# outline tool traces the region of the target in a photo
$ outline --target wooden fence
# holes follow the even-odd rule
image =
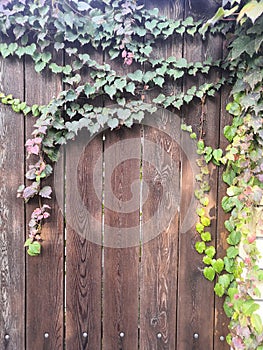
[[[228,331],[221,300],[214,296],[213,283],[204,279],[202,257],[195,252],[194,246],[198,236],[192,223],[185,233],[180,229],[187,218],[193,195],[193,174],[189,159],[172,136],[175,129],[179,134],[178,117],[167,111],[159,112],[158,125],[137,125],[130,129],[122,127],[113,131],[106,131],[90,141],[80,155],[77,142],[72,145],[70,157],[66,151],[64,172],[56,176],[56,191],[62,199],[62,205],[54,198],[50,201],[52,208],[52,217],[44,227],[43,251],[40,257],[27,257],[23,248],[29,218],[34,204],[25,205],[16,198],[16,188],[24,179],[25,162],[24,143],[31,133],[34,120],[15,114],[7,107],[1,105],[0,116],[0,288],[0,349],[17,350],[59,349],[78,350],[138,350],[176,349],[181,350],[224,350],[229,348],[225,340]],[[30,61],[23,62],[15,59],[0,61],[0,89],[30,103],[44,104],[60,91],[62,86],[60,78],[52,76],[46,72],[39,77]],[[211,55],[215,60],[222,56],[223,44],[219,37],[213,37],[206,42],[186,36],[173,39],[159,47],[156,56],[168,56],[184,57],[190,61],[201,61]],[[228,95],[226,90],[214,98],[207,100],[205,122],[206,142],[214,147],[224,147],[223,126],[229,122],[225,109]],[[212,169],[210,197],[212,222],[211,231],[219,256],[223,255],[225,244],[224,216],[219,204],[225,191],[218,169]],[[194,1],[147,1],[146,6],[159,8],[162,13],[174,18],[181,18],[190,14],[197,17],[216,4],[212,1],[205,1],[205,9],[197,6]],[[202,107],[197,103],[184,109],[180,114],[181,121],[192,125],[198,129]],[[122,246],[113,239],[108,240],[112,226],[118,235],[129,228],[138,241],[144,241],[141,245],[128,244]],[[76,189],[71,177],[76,173],[76,181],[85,209],[75,210],[70,199]],[[64,218],[63,200],[66,200],[66,212],[72,210],[78,229]],[[118,209],[111,209],[113,203],[105,185],[109,184],[117,200]],[[137,209],[127,215],[126,203],[132,200],[136,201]],[[101,177],[94,178],[94,170],[101,159]],[[133,146],[130,158],[123,146],[125,142]],[[174,210],[173,203],[180,193],[179,207]],[[86,210],[96,222],[95,226],[86,217]],[[148,193],[147,201],[143,202],[144,185]],[[186,90],[192,81],[186,80],[182,88]],[[168,224],[159,232],[160,228],[168,215]],[[166,88],[175,93],[175,87],[168,84]],[[99,198],[96,187],[104,194]],[[150,222],[151,217],[157,217],[157,221]],[[166,211],[160,211],[161,202]],[[119,65],[118,70],[128,69]],[[102,236],[102,243],[95,240]],[[96,60],[103,60],[99,54]],[[182,133],[181,138],[189,137]],[[132,186],[137,179],[137,186]]]

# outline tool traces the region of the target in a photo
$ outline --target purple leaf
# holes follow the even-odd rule
[[[46,186],[44,187],[40,190],[39,195],[44,198],[51,198],[50,196],[52,192],[52,190],[50,186]]]
[[[245,348],[245,347],[241,339],[241,338],[238,337],[234,337],[232,340],[232,344],[235,350],[244,350]]]

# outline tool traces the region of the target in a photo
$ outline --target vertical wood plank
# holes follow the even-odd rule
[[[142,240],[156,231],[155,238],[142,245],[140,293],[140,349],[176,349],[176,332],[177,274],[178,236],[178,214],[172,204],[179,192],[179,177],[180,167],[179,160],[180,149],[173,139],[169,137],[176,130],[180,130],[180,122],[177,115],[172,116],[170,112],[164,110],[153,116],[157,129],[145,125],[144,130],[143,171],[143,184],[149,186],[149,196],[143,206]],[[159,13],[173,19],[182,18],[184,8],[181,1],[173,2],[145,1],[147,8],[159,7]],[[174,56],[179,59],[182,55],[182,39],[174,38],[166,43],[160,42],[154,49],[152,55],[156,58]],[[164,89],[167,94],[175,94],[182,89],[180,83],[176,86],[166,81]],[[156,149],[147,150],[146,146],[148,141],[152,142]],[[150,167],[145,160],[157,165],[158,170]],[[158,219],[158,224],[146,222],[154,217]],[[165,216],[169,217],[169,224],[163,228]],[[165,214],[162,214],[162,207],[165,207]]]
[[[66,346],[67,350],[84,349],[101,349],[102,325],[102,243],[102,190],[97,194],[94,186],[98,185],[102,186],[102,161],[98,160],[102,157],[103,147],[102,134],[97,135],[90,143],[90,136],[86,131],[82,131],[66,150],[66,209],[67,227],[66,242],[67,246],[66,255]],[[83,53],[87,53],[99,63],[103,64],[103,55],[100,51],[96,51],[91,47],[78,48]],[[92,82],[89,76],[91,70],[86,70],[81,77],[81,83]],[[75,202],[75,192],[79,193],[82,204]],[[100,97],[91,103],[99,106],[103,105]],[[77,171],[77,183],[72,183],[72,175]],[[94,218],[95,224],[91,223]]]
[[[24,206],[22,201],[16,198],[16,189],[18,185],[24,182],[24,116],[13,112],[10,106],[5,106],[1,105],[0,108],[0,277],[0,349],[25,349],[25,309],[24,305],[25,295],[25,258],[23,245],[24,243]],[[24,86],[23,75],[23,62],[14,59],[10,60],[0,59],[0,90],[7,94],[11,93],[17,98],[23,99]],[[9,335],[9,339],[4,338]]]
[[[92,235],[97,236],[97,242],[102,234],[102,192],[99,198],[94,189],[94,181],[97,183],[102,182],[102,177],[96,177],[95,167],[98,160],[102,154],[102,138],[98,134],[84,149],[80,148],[79,139],[77,138],[66,151],[66,204],[67,232],[66,275],[66,348],[70,350],[81,349],[101,349],[101,267],[102,265],[101,244],[95,244],[92,239]],[[73,199],[75,191],[78,191],[84,204],[84,209]],[[72,177],[77,168],[78,183],[72,182]],[[93,225],[89,219],[90,214],[96,221],[96,225]],[[102,161],[99,165],[102,174]]]
[[[178,214],[177,210],[179,206],[175,204],[175,198],[179,192],[179,176],[180,168],[179,164],[180,154],[180,147],[165,132],[161,132],[160,130],[145,126],[144,129],[144,144],[150,141],[152,145],[149,150],[146,145],[143,149],[143,184],[147,183],[149,190],[149,195],[142,208],[143,221],[142,230],[142,241],[147,240],[147,236],[152,237],[154,231],[155,238],[142,245],[142,256],[140,298],[140,349],[174,349],[176,345],[175,331],[176,327],[177,271]],[[166,126],[165,131],[169,133],[169,129],[175,126],[180,127],[172,118],[163,111],[159,121],[160,125]]]
[[[64,243],[63,226],[63,209],[59,208],[56,201],[54,192],[51,200],[46,201],[51,207],[51,218],[43,227],[42,235],[44,240],[41,256],[37,257],[27,257],[26,298],[26,323],[27,321],[26,337],[27,349],[63,349],[63,273],[63,247]],[[31,62],[26,61],[25,72],[25,97],[28,104],[47,104],[53,96],[56,96],[61,89],[61,79],[57,76],[52,76],[51,73],[44,71],[41,75],[36,73]],[[35,118],[29,118],[26,123],[26,137],[30,139]],[[27,223],[31,213],[38,204],[36,200],[32,200],[31,204],[27,205]],[[63,178],[61,178],[61,192],[63,192]],[[27,163],[30,165],[34,158],[30,158]],[[52,178],[46,182],[52,186]],[[46,332],[49,336],[47,338],[43,337]]]
[[[224,225],[225,220],[230,216],[224,212],[221,205],[222,199],[226,193],[227,185],[223,182],[222,178],[223,172],[223,168],[220,168],[218,178],[218,200],[217,223],[217,257],[223,258],[227,249],[228,245],[226,241],[228,233]],[[215,297],[215,322],[214,345],[214,350],[226,350],[230,348],[226,341],[226,337],[229,332],[228,327],[229,322],[229,318],[226,316],[223,308],[224,298]],[[220,128],[220,147],[224,150],[228,143],[228,142],[224,136],[223,130],[225,125],[230,125],[232,121],[232,117],[226,112],[225,108],[228,102],[229,102],[230,92],[228,87],[222,89],[221,95]]]
[[[179,247],[180,254],[179,261],[179,282],[178,286],[179,290],[178,315],[184,315],[178,319],[177,340],[177,347],[183,350],[194,349],[213,349],[214,327],[214,299],[213,284],[205,279],[202,273],[203,266],[202,257],[195,250],[194,245],[200,238],[196,232],[194,226],[186,233],[180,234]],[[193,126],[198,135],[200,123],[203,123],[203,129],[205,133],[204,139],[206,144],[216,148],[218,147],[220,107],[220,98],[218,96],[210,100],[208,97],[204,107],[202,116],[202,109],[200,104],[192,104],[192,108],[184,108],[184,122]],[[184,43],[184,57],[189,61],[202,61],[211,56],[215,59],[221,58],[221,39],[214,37],[209,38],[207,42],[202,42],[201,38],[193,38],[186,36]],[[213,218],[211,227],[209,229],[213,238],[212,245],[216,240],[216,227],[217,199],[217,185],[218,173],[215,166],[211,166],[210,184],[211,188],[209,195],[209,216]],[[181,223],[186,213],[188,200],[194,194],[189,192],[188,182],[192,180],[189,177],[190,164],[186,158],[182,155],[182,184]],[[191,9],[192,1],[186,1],[186,7],[185,16],[193,16],[197,19],[203,16],[206,7],[211,9],[216,4],[211,0],[202,7],[200,2],[200,8],[196,8],[196,13],[193,13]],[[201,77],[197,77],[197,79],[188,78],[184,83],[184,91],[196,83],[201,84],[205,82],[207,78]],[[219,73],[214,73],[213,78],[220,77]],[[183,139],[189,137],[189,135],[183,135]]]
[[[141,151],[140,128],[135,125],[131,130],[124,127],[114,131],[108,131],[106,134],[104,157],[105,167],[105,209],[104,248],[103,305],[103,350],[113,349],[117,350],[126,349],[138,349],[138,296],[139,228],[140,186],[132,187],[135,180],[138,186],[140,175],[140,163]],[[133,203],[125,209],[125,204],[131,200]],[[117,207],[114,207],[115,200],[117,200]],[[110,147],[114,147],[114,151],[110,151]],[[137,240],[137,246],[132,246]],[[128,148],[124,145],[128,141]],[[134,149],[129,151],[129,147]]]

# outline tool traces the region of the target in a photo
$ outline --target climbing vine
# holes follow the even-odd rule
[[[199,203],[197,210],[199,220],[195,226],[200,239],[195,246],[198,253],[203,254],[204,276],[211,281],[216,280],[214,291],[220,297],[225,296],[224,310],[230,319],[228,342],[234,349],[263,349],[263,328],[260,316],[256,313],[258,306],[252,298],[259,298],[258,282],[263,280],[263,273],[258,266],[259,251],[256,246],[256,232],[261,230],[262,216],[254,223],[255,212],[262,206],[263,184],[263,172],[262,81],[263,1],[224,0],[214,17],[204,23],[189,17],[183,20],[173,20],[159,15],[157,8],[148,10],[134,0],[55,0],[51,1],[45,0],[4,0],[0,6],[0,28],[1,34],[0,53],[3,58],[14,56],[19,58],[30,57],[37,72],[47,71],[61,76],[64,89],[46,105],[29,105],[4,91],[0,93],[0,102],[9,106],[16,112],[37,117],[32,136],[25,144],[28,158],[32,159],[25,176],[29,184],[19,186],[17,195],[27,202],[34,197],[39,197],[39,206],[33,210],[29,223],[29,236],[25,243],[29,256],[39,255],[41,251],[41,231],[43,223],[50,215],[51,207],[47,204],[52,195],[52,187],[43,185],[43,181],[53,173],[52,164],[58,160],[58,147],[74,138],[84,126],[92,135],[107,125],[111,130],[121,125],[131,126],[135,121],[142,122],[145,112],[154,113],[158,106],[174,111],[179,110],[183,105],[198,100],[204,107],[207,97],[213,97],[219,89],[229,83],[232,87],[232,101],[227,106],[227,110],[233,117],[232,124],[225,127],[224,134],[229,143],[225,150],[215,149],[204,144],[202,127],[197,141],[198,165],[201,172],[195,177],[198,187],[194,193]],[[214,62],[211,57],[202,62],[189,62],[184,58],[155,58],[154,53],[157,44],[174,36],[202,36],[205,41],[207,32],[224,34],[228,48],[228,57]],[[216,248],[211,244],[212,236],[209,230],[211,219],[207,210],[209,203],[209,161],[224,168],[223,179],[229,188],[222,202],[223,209],[230,214],[225,226],[228,232],[226,257],[216,257]],[[134,71],[121,75],[113,69],[110,63],[98,63],[91,53],[97,50],[102,51],[108,62],[120,62],[125,66],[135,66]],[[205,75],[207,81],[199,86],[196,81],[184,94],[180,88],[182,79],[188,76],[194,79],[199,74]],[[95,102],[100,96],[114,102],[115,108],[97,107]],[[221,78],[210,79],[209,72],[221,69]],[[164,92],[167,82],[172,82],[176,90],[172,93]],[[197,138],[191,127],[183,124],[182,129],[190,132],[190,138]],[[148,91],[158,92],[149,102]],[[83,73],[89,69],[88,81],[83,81]]]

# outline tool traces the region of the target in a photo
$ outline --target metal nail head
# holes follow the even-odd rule
[[[49,333],[46,332],[44,335],[45,338],[48,338],[49,337]]]
[[[10,339],[10,335],[8,334],[7,334],[4,336],[5,340],[9,340]]]
[[[225,339],[225,337],[221,335],[219,339],[221,340],[219,341],[224,341]]]
[[[160,339],[162,338],[162,334],[160,333],[161,332],[157,333],[157,338]]]
[[[194,333],[193,337],[195,338],[193,339],[198,339],[199,338],[199,334],[198,333]]]
[[[119,335],[121,338],[124,338],[125,334],[124,332],[120,332]]]
[[[88,333],[87,332],[83,332],[83,337],[86,338],[88,337]]]

